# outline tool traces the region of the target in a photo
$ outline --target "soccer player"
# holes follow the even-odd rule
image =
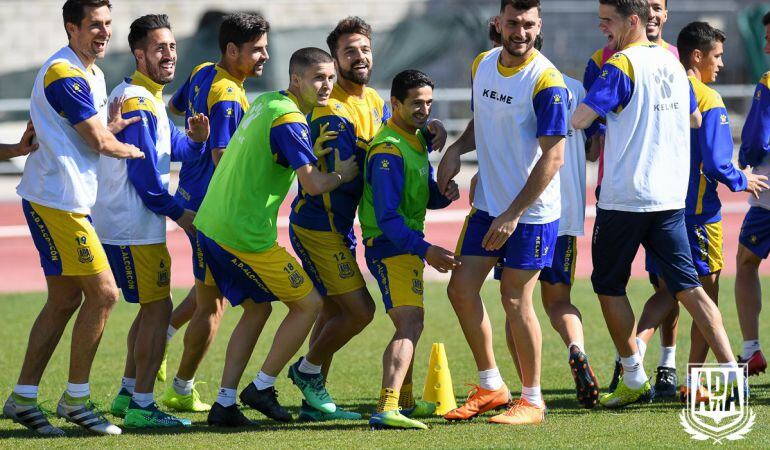
[[[719,362],[731,369],[738,370],[719,311],[700,285],[692,260],[684,219],[684,211],[688,180],[680,175],[689,172],[690,127],[700,127],[701,116],[681,63],[669,52],[648,41],[645,31],[649,10],[645,0],[599,0],[600,29],[608,38],[609,46],[617,51],[603,67],[602,72],[572,117],[572,125],[579,129],[588,128],[599,116],[606,119],[605,175],[599,200],[592,242],[593,271],[592,282],[594,290],[598,295],[607,325],[621,359],[623,374],[616,390],[600,397],[600,404],[611,409],[651,398],[653,392],[644,370],[634,333],[634,316],[626,291],[632,262],[640,244],[651,254],[670,292],[689,310]],[[728,382],[735,383],[734,372]]]
[[[125,426],[131,428],[150,428],[189,425],[187,422],[159,411],[153,397],[155,375],[163,357],[166,333],[172,309],[170,286],[171,260],[166,244],[165,218],[169,217],[186,230],[193,232],[192,221],[196,213],[183,207],[168,191],[170,161],[199,158],[208,135],[208,119],[201,113],[189,119],[189,137],[178,130],[168,117],[162,98],[163,86],[173,81],[177,56],[175,41],[167,15],[146,15],[135,20],[131,25],[128,41],[136,62],[136,71],[112,91],[110,98],[124,98],[121,112],[124,118],[138,117],[140,121],[127,127],[117,135],[119,140],[134,145],[145,153],[145,159],[127,161],[106,157],[100,159],[98,171],[99,185],[94,211],[95,228],[102,241],[113,273],[126,301],[140,304],[140,309],[128,335],[126,364],[121,389],[111,405],[112,415],[125,418]]]
[[[647,319],[650,312],[646,305],[639,322],[640,335],[649,341],[659,323],[661,328],[661,356],[656,373],[656,381],[655,386],[656,392],[674,395],[678,382],[675,364],[676,337],[678,320],[678,303],[662,323],[656,321],[654,325],[650,323],[656,319]],[[663,39],[663,28],[668,19],[667,0],[648,0],[649,16],[645,29],[648,40],[669,51],[679,59],[678,49]],[[586,92],[590,89],[596,79],[601,73],[601,68],[616,51],[608,45],[596,51],[589,60],[586,67],[583,82]],[[598,198],[604,170],[604,161],[602,156],[604,143],[604,124],[598,123],[598,134],[591,130],[585,130],[591,140],[589,146],[594,155],[591,160],[598,157],[598,176],[596,192]],[[614,390],[622,373],[622,367],[618,355],[616,355],[615,367],[612,380],[608,388],[610,392]],[[668,293],[659,291],[659,287],[653,282],[655,292],[648,302],[651,306],[662,301],[668,301]]]
[[[32,141],[35,139],[35,132],[31,121],[29,121],[25,130],[19,142],[15,144],[0,144],[0,161],[20,156],[27,155],[38,148],[40,145]]]
[[[29,156],[17,193],[22,197],[22,207],[40,257],[48,288],[48,298],[30,332],[25,356],[18,382],[2,409],[5,415],[39,434],[57,436],[65,435],[62,430],[51,425],[37,404],[38,386],[43,373],[71,317],[80,308],[73,328],[67,388],[57,406],[57,415],[97,434],[121,434],[121,429],[107,421],[90,400],[89,373],[107,318],[118,297],[118,292],[103,249],[88,216],[95,200],[97,184],[96,169],[100,154],[122,158],[142,158],[142,152],[134,146],[119,142],[113,135],[129,124],[121,118],[107,124],[107,97],[103,74],[95,64],[96,59],[103,58],[111,33],[110,3],[106,0],[67,0],[63,7],[63,20],[69,43],[46,61],[36,77],[32,92],[30,113],[40,148]]]
[[[197,211],[203,199],[216,165],[249,106],[243,84],[246,78],[261,76],[265,64],[269,57],[267,52],[269,24],[261,15],[238,13],[225,17],[219,30],[220,61],[216,64],[209,62],[197,66],[181,88],[174,93],[169,103],[169,109],[190,118],[201,112],[209,118],[211,130],[206,150],[200,159],[182,162],[179,186],[175,198],[187,209]],[[192,249],[195,286],[173,313],[167,336],[169,340],[186,321],[191,320],[184,337],[184,349],[176,375],[171,386],[167,387],[161,400],[164,405],[178,411],[209,411],[210,405],[202,402],[194,385],[195,374],[217,332],[225,304],[223,294],[212,282],[211,274],[207,269],[194,233],[187,233]],[[236,338],[229,341],[232,347],[254,345],[240,335],[245,331],[249,337],[252,329],[263,327],[271,312],[269,303],[255,305],[253,314],[245,316],[233,332]],[[160,379],[165,379],[165,357],[158,374]]]
[[[244,117],[219,164],[194,222],[204,257],[215,281],[232,305],[244,305],[244,315],[254,314],[256,304],[278,300],[285,303],[289,311],[276,333],[270,350],[257,376],[239,395],[243,403],[278,421],[290,421],[293,416],[278,403],[274,386],[276,377],[304,342],[321,308],[321,298],[305,272],[288,252],[276,243],[278,210],[295,178],[299,178],[305,191],[313,195],[320,195],[354,179],[358,174],[358,166],[354,156],[342,161],[335,149],[335,171],[326,173],[318,169],[305,116],[316,106],[328,104],[334,78],[334,65],[330,54],[316,48],[304,48],[295,52],[290,59],[290,84],[287,90],[266,93],[257,98]],[[255,329],[249,338],[250,348],[234,352],[228,351],[220,394],[209,414],[209,424],[225,426],[242,426],[252,424],[235,405],[235,391],[261,329]],[[320,398],[322,402],[334,412],[332,400]]]
[[[355,215],[363,190],[364,178],[360,176],[334,190],[320,195],[313,195],[304,188],[301,180],[298,194],[292,204],[290,232],[292,245],[316,288],[324,298],[322,309],[311,335],[308,353],[289,368],[289,376],[305,396],[300,413],[302,420],[360,419],[359,414],[338,408],[331,409],[322,406],[330,397],[323,384],[333,355],[371,322],[375,309],[374,302],[366,287],[355,257],[355,237],[352,229]],[[348,17],[339,22],[327,38],[327,44],[334,59],[337,78],[328,104],[313,110],[310,119],[311,136],[315,145],[323,145],[327,148],[318,155],[320,170],[326,172],[336,170],[330,148],[338,149],[342,158],[356,157],[362,173],[366,150],[373,137],[391,115],[387,106],[374,89],[368,87],[373,65],[371,46],[371,27],[359,17]],[[445,143],[446,133],[439,121],[432,121],[429,126],[433,148],[440,150]],[[403,408],[415,408],[409,396],[404,398]],[[404,387],[403,392],[412,392],[410,385]],[[415,414],[427,413],[419,410]]]
[[[392,82],[391,93],[392,116],[374,137],[367,155],[364,192],[359,214],[366,251],[367,265],[379,284],[386,310],[396,330],[383,355],[383,379],[377,411],[370,417],[369,425],[375,428],[406,428],[427,429],[426,425],[409,417],[415,408],[399,410],[400,388],[405,384],[412,385],[413,357],[424,324],[423,293],[423,278],[424,260],[443,274],[458,265],[452,252],[426,242],[423,231],[426,210],[443,208],[459,198],[459,189],[453,181],[443,194],[439,192],[428,157],[429,146],[421,131],[430,116],[434,82],[425,74],[416,70],[406,70],[396,75]]]
[[[539,0],[502,0],[497,23],[503,46],[478,55],[473,65],[473,103],[475,136],[466,136],[448,148],[439,166],[438,177],[439,186],[446,194],[447,184],[460,170],[460,154],[477,149],[479,164],[479,176],[475,191],[474,207],[469,215],[457,246],[457,255],[462,264],[453,271],[448,288],[449,297],[475,359],[480,380],[465,404],[445,415],[447,420],[467,420],[487,411],[508,404],[509,392],[498,370],[493,353],[491,324],[479,292],[486,277],[500,257],[504,257],[501,285],[502,301],[511,329],[521,369],[523,386],[521,399],[511,404],[507,412],[489,419],[496,423],[518,424],[539,423],[544,419],[545,407],[540,388],[541,331],[531,300],[541,270],[551,265],[561,214],[558,171],[563,162],[564,140],[567,133],[568,101],[569,95],[560,72],[533,47],[542,25]]]
[[[762,260],[767,258],[770,253],[770,193],[765,191],[756,198],[749,198],[750,209],[744,220],[739,238],[739,247],[737,255],[737,269],[735,285],[735,296],[738,314],[743,340],[743,350],[740,362],[748,364],[748,375],[756,375],[766,370],[767,364],[759,343],[759,315],[761,308],[761,288],[758,271]],[[754,174],[770,176],[770,107],[770,71],[763,75],[756,88],[751,108],[746,119],[742,133],[742,142],[739,155],[739,161],[742,167],[751,167]],[[770,55],[770,12],[763,17],[762,22],[765,28],[765,53]]]

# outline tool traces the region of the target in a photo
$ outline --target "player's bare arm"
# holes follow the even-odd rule
[[[17,144],[0,144],[0,161],[20,156],[27,155],[38,148],[38,144],[32,142],[36,135],[31,121],[28,121],[26,130]]]
[[[460,171],[460,156],[471,151],[475,150],[475,133],[474,120],[471,119],[466,128],[459,138],[451,145],[447,149],[439,165],[437,173],[437,182],[442,194],[446,191],[449,181],[453,179]]]
[[[573,115],[571,119],[571,124],[573,128],[578,129],[587,129],[598,117],[599,119],[599,114],[590,107],[583,103],[581,103]]]
[[[134,146],[129,144],[125,144],[116,139],[112,132],[108,128],[103,125],[98,116],[95,115],[88,119],[82,121],[74,126],[79,135],[83,138],[94,151],[100,154],[121,159],[127,159],[144,158],[144,153]]]

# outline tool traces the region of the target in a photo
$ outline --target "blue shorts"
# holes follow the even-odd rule
[[[766,259],[770,253],[770,211],[761,207],[751,207],[744,219],[739,237],[740,244],[747,248],[762,259]]]
[[[721,221],[707,224],[689,224],[686,219],[687,234],[693,263],[699,277],[706,276],[718,272],[724,268],[723,245],[723,230]],[[660,269],[648,252],[645,262],[646,270],[651,274],[651,280],[659,275]],[[657,281],[654,279],[653,284],[657,285]]]
[[[674,295],[683,290],[700,286],[697,273],[693,264],[684,218],[684,210],[674,210],[654,212],[625,212],[598,208],[592,237],[592,261],[594,269],[591,278],[594,290],[598,295],[621,296],[626,295],[626,288],[631,272],[631,265],[641,244],[660,269],[661,274],[670,291]]]
[[[494,218],[484,211],[473,208],[467,217],[457,245],[456,256],[476,256],[504,258],[503,267],[522,270],[540,270],[551,265],[558,232],[558,220],[544,224],[527,224],[519,223],[514,232],[503,246],[495,251],[488,251],[483,248],[482,242]]]
[[[552,284],[564,284],[568,286],[572,285],[574,281],[575,265],[577,257],[577,238],[574,236],[564,235],[558,237],[551,267],[547,267],[542,270],[539,276],[540,281]]]
[[[270,249],[256,253],[247,253],[222,245],[207,237],[198,231],[197,236],[207,265],[217,286],[233,306],[239,305],[248,298],[258,303],[279,300],[286,303],[302,299],[313,291],[313,284],[298,262],[282,247],[276,243]]]

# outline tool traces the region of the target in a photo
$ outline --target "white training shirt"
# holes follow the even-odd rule
[[[561,214],[558,235],[584,236],[584,228],[586,197],[586,161],[585,146],[586,138],[584,130],[575,130],[570,126],[565,144],[564,163],[560,170]],[[569,112],[570,118],[585,97],[586,92],[581,82],[562,74],[570,95],[569,104]]]

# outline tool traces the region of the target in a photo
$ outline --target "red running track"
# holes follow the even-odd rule
[[[26,292],[45,291],[46,287],[38,256],[28,231],[19,202],[1,202],[0,207],[0,292]],[[445,210],[438,212],[429,212],[426,228],[427,240],[432,243],[453,250],[462,227],[465,213],[469,210],[466,191],[461,199]],[[724,246],[726,265],[724,273],[735,274],[735,260],[741,223],[747,209],[746,194],[734,193],[722,189],[719,194],[725,206],[724,223]],[[179,228],[168,231],[168,246],[173,260],[172,285],[181,288],[193,285],[191,252],[187,238]],[[591,272],[590,231],[593,226],[593,216],[589,213],[586,222],[586,235],[578,239],[578,257],[575,276],[583,278],[589,277]],[[289,209],[287,200],[281,209],[280,215],[279,242],[291,251],[287,229],[285,225]],[[644,252],[640,251],[633,265],[632,277],[644,277]],[[426,274],[427,279],[449,279],[428,267]],[[363,251],[359,248],[357,256],[364,273],[368,274],[363,257]],[[593,210],[594,200],[592,192],[589,188],[589,211]]]

